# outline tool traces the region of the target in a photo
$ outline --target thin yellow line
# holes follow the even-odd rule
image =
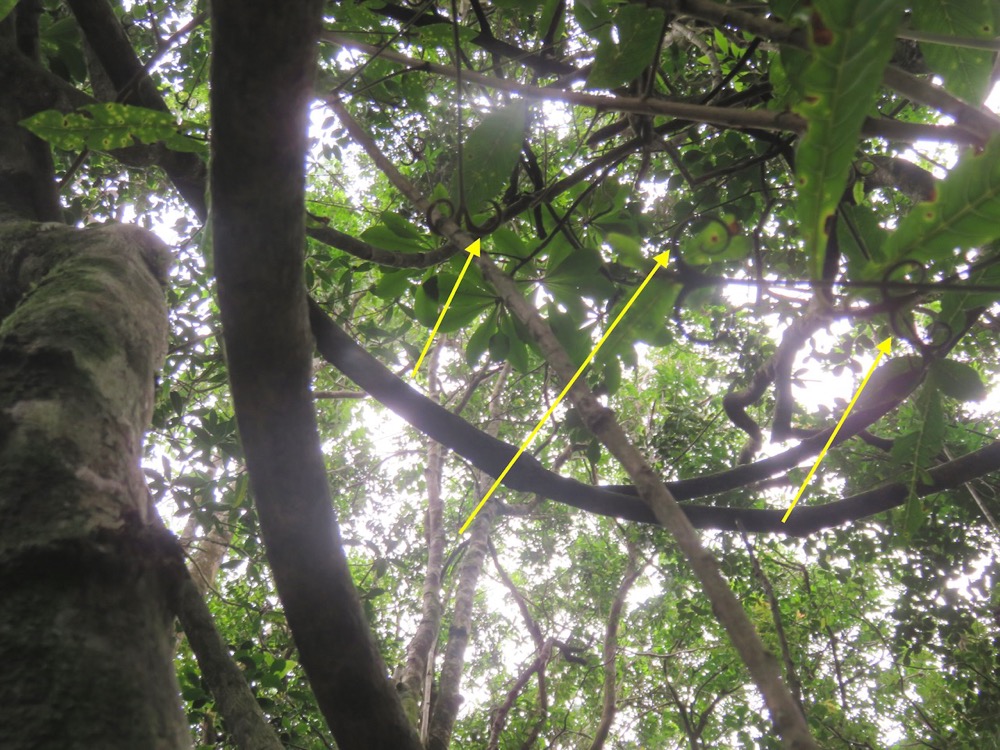
[[[519,458],[527,448],[577,380],[641,293],[645,288],[661,265],[665,266],[669,258],[669,252],[664,252],[657,256],[655,265],[602,336],[598,342],[525,440],[507,465],[459,530],[459,534],[464,533]]]
[[[476,239],[466,250],[468,255],[465,263],[441,311],[429,337],[417,361],[412,373],[411,377],[416,377],[419,368],[427,354],[438,330],[463,278],[471,263],[474,257],[480,255],[480,240]]]
[[[889,352],[891,344],[891,337],[879,344],[879,352],[854,396],[808,474],[782,519],[782,523],[785,523],[797,504],[805,489],[833,442],[872,375],[883,355]]]

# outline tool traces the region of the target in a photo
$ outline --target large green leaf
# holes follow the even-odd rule
[[[419,239],[412,237],[404,237],[392,227],[387,225],[375,225],[365,230],[361,235],[361,239],[377,247],[394,252],[418,252],[426,249]]]
[[[804,95],[795,110],[809,121],[807,132],[800,141],[796,157],[797,184],[799,191],[799,218],[814,276],[818,278],[822,270],[830,223],[844,190],[863,122],[873,103],[880,83],[882,71],[892,52],[894,35],[905,3],[899,0],[817,0],[813,7],[809,62],[801,73],[790,67],[787,71]]]
[[[609,31],[612,19],[611,14],[604,0],[575,0],[573,8],[574,16],[582,31],[593,38],[603,41],[610,36]]]
[[[462,154],[464,185],[464,204],[471,214],[482,211],[489,200],[493,198],[503,189],[517,163],[523,142],[526,111],[525,101],[516,100],[505,107],[486,115],[466,139]],[[454,187],[456,200],[458,187],[456,179]]]
[[[589,297],[595,299],[605,299],[614,293],[614,287],[604,271],[603,261],[598,251],[591,247],[582,247],[571,251],[546,274],[545,283],[555,297],[561,301],[566,297]]]
[[[461,254],[452,259],[451,264],[428,272],[424,281],[416,291],[415,311],[419,322],[430,328],[436,323],[447,300],[454,293],[446,313],[440,322],[438,330],[441,334],[461,329],[477,318],[485,310],[495,304],[493,296],[485,291],[483,278],[478,267],[474,265],[469,266],[459,283],[461,267],[458,263],[469,256]]]
[[[633,80],[651,63],[663,30],[663,16],[661,11],[636,5],[624,5],[618,12],[615,18],[618,42],[614,41],[610,33],[605,33],[596,53],[595,62],[587,81],[587,87],[608,89],[617,87]]]
[[[488,349],[491,338],[497,333],[497,314],[495,310],[478,326],[469,338],[466,349],[466,362],[469,367],[476,367],[480,358]]]
[[[65,114],[55,110],[41,111],[19,123],[40,138],[49,142],[58,148],[71,151],[79,151],[85,148],[101,151],[113,150],[134,145],[138,142],[148,144],[163,142],[168,148],[178,151],[205,151],[204,144],[180,133],[172,115],[168,113],[120,103],[104,103],[89,105],[76,112]]]
[[[920,203],[901,221],[898,228],[888,239],[883,249],[887,264],[895,264],[904,259],[923,261],[952,256],[955,250],[980,246],[1000,237],[1000,134],[996,134],[981,152],[968,151],[946,178],[939,183],[936,195],[932,201]]]
[[[573,363],[578,365],[584,361],[593,348],[593,343],[588,331],[581,329],[581,321],[575,318],[571,314],[558,310],[557,305],[551,303],[546,306],[546,318],[555,335]]]
[[[931,383],[946,396],[961,401],[980,401],[988,395],[987,389],[978,372],[969,364],[954,360],[946,359],[933,362],[930,368]]]
[[[993,52],[963,46],[921,42],[920,48],[928,67],[943,78],[945,88],[959,97],[976,104],[981,103],[989,89],[993,64]],[[993,39],[996,35],[996,0],[914,0],[911,19],[913,27],[919,30],[958,37]]]

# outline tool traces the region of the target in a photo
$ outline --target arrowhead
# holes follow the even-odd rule
[[[889,354],[891,349],[891,337],[881,342],[877,347],[883,354]]]
[[[477,239],[464,250],[471,255],[478,257],[480,254],[481,243],[480,239]]]
[[[664,252],[659,254],[654,259],[659,266],[666,266],[668,262],[670,253],[668,250]]]

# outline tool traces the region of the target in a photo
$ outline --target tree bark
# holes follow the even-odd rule
[[[172,588],[163,563],[173,555],[155,526],[140,466],[142,440],[153,409],[154,375],[166,353],[167,317],[162,288],[170,255],[154,236],[134,227],[116,226],[79,230],[57,224],[15,220],[0,224],[0,599],[0,732],[5,748],[153,748],[160,750],[189,747],[189,733],[180,706],[172,659],[173,629]]]
[[[213,148],[211,175],[213,238],[220,307],[233,400],[268,558],[302,664],[340,750],[379,748],[417,749],[421,746],[374,642],[349,570],[329,492],[310,389],[313,343],[309,326],[304,278],[306,113],[312,91],[316,42],[323,14],[320,1],[268,4],[215,0],[212,5],[213,50],[211,95]]]

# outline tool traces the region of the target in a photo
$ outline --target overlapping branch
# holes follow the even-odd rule
[[[719,620],[762,694],[778,733],[788,748],[816,748],[802,713],[782,681],[773,658],[767,651],[753,625],[721,574],[714,556],[705,549],[687,516],[638,450],[634,447],[609,409],[600,404],[585,382],[578,380],[567,394],[587,426],[619,461],[637,487],[639,495],[661,525],[671,532],[699,580]],[[564,383],[572,382],[576,368],[550,327],[524,296],[513,280],[501,271],[487,255],[480,255],[477,261],[485,279],[493,287],[508,309],[527,329],[558,378]],[[329,103],[346,129],[392,183],[418,210],[427,214],[435,228],[455,245],[468,246],[475,239],[452,220],[436,211],[413,184],[397,170],[337,99],[329,99]]]

